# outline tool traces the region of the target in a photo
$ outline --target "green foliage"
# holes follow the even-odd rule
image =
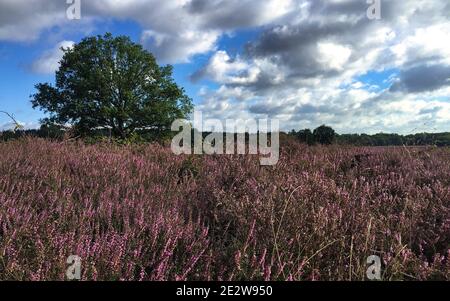
[[[37,93],[32,96],[32,103],[34,108],[39,108],[50,115],[43,123],[73,124],[79,135],[91,135],[95,129],[111,129],[113,136],[126,140],[138,131],[152,132],[154,136],[162,136],[170,130],[170,126],[175,119],[184,118],[191,112],[193,107],[191,99],[185,95],[185,91],[176,84],[172,78],[172,66],[159,67],[152,54],[133,42],[126,36],[114,37],[109,33],[102,36],[85,38],[71,49],[63,49],[64,55],[60,63],[60,67],[56,74],[56,86],[45,83],[36,85]]]
[[[295,132],[294,130],[295,135],[300,141],[309,145],[314,145],[315,143],[315,138],[313,132],[309,129],[305,129],[303,130],[298,131],[300,132]]]
[[[443,147],[450,146],[450,132],[438,133],[421,133],[406,135],[379,133],[374,135],[362,134],[344,134],[340,135],[336,134],[332,128],[326,126],[322,126],[312,131],[308,129],[301,130],[297,132],[293,129],[289,134],[289,136],[297,138],[300,142],[310,145],[317,143],[324,144],[331,144],[335,142],[340,145],[371,146],[434,146]]]
[[[315,129],[313,133],[315,141],[321,144],[328,145],[332,144],[334,142],[336,134],[334,130],[332,128],[325,125],[323,125]]]
[[[335,140],[336,134],[332,128],[325,125],[323,125],[312,131],[309,129],[304,129],[297,132],[293,130],[288,134],[295,137],[300,141],[304,143],[309,145],[313,145],[317,143],[322,144],[328,145],[332,144]]]

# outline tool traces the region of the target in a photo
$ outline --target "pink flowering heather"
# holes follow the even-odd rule
[[[382,280],[421,280],[450,279],[450,150],[443,148],[365,148],[333,146],[327,147],[308,147],[292,141],[284,141],[277,166],[259,166],[259,156],[174,156],[168,148],[156,145],[139,146],[87,145],[80,143],[62,143],[36,139],[25,139],[0,144],[0,280],[66,280],[67,258],[75,254],[82,259],[82,280],[365,280],[368,256],[377,255],[382,259]]]

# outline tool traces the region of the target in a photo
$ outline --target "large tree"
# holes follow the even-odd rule
[[[329,145],[333,143],[335,139],[336,135],[336,133],[332,128],[325,125],[322,125],[314,130],[313,134],[316,142],[320,143],[321,144]]]
[[[125,36],[115,37],[108,33],[103,36],[99,36],[86,38],[72,48],[63,49],[64,55],[56,72],[56,82],[55,87],[47,83],[36,85],[37,93],[31,96],[33,107],[41,109],[50,115],[42,123],[72,124],[81,134],[86,134],[97,128],[109,128],[116,137],[126,138],[137,130],[147,130],[156,132],[161,134],[169,130],[172,123],[175,119],[184,118],[191,112],[193,107],[191,99],[185,95],[184,89],[178,87],[172,78],[172,66],[159,67],[153,55]]]
[[[315,142],[315,138],[311,130],[309,129],[303,129],[305,130],[300,130],[297,134],[297,136],[300,141],[305,143],[309,145],[313,145]]]

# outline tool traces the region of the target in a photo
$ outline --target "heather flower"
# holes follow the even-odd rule
[[[324,146],[308,147],[289,140],[282,146],[278,166],[260,166],[258,156],[243,155],[187,157],[173,155],[169,149],[159,145],[133,146],[118,146],[107,144],[60,143],[37,139],[24,139],[0,144],[0,280],[65,280],[67,256],[76,255],[82,257],[82,280],[299,280],[336,280],[365,279],[367,257],[373,255],[382,257],[383,280],[450,280],[450,157],[447,149],[427,149],[427,157],[412,149],[406,156],[404,148],[381,148]],[[182,176],[188,159],[195,166],[195,176]],[[352,167],[352,160],[360,154],[368,154],[367,159]]]

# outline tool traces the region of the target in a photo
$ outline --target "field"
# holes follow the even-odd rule
[[[382,280],[450,280],[450,151],[446,148],[374,148],[331,146],[308,147],[293,141],[283,142],[278,166],[259,166],[259,156],[174,156],[169,149],[159,145],[125,146],[53,142],[41,139],[21,139],[0,144],[0,280],[65,280],[68,256],[76,255],[82,258],[82,280],[365,280],[368,256],[377,255],[382,259]]]

